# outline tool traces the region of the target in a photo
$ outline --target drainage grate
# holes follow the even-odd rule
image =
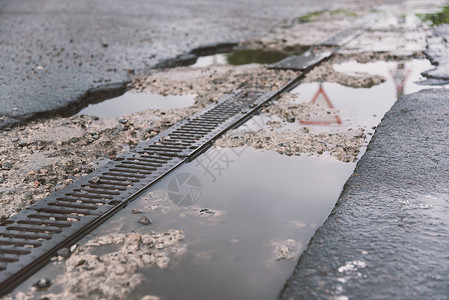
[[[60,248],[67,247],[104,221],[140,194],[143,190],[180,164],[193,158],[211,145],[212,142],[226,131],[247,120],[262,104],[277,97],[281,93],[247,92],[239,91],[227,96],[216,104],[210,106],[198,113],[186,118],[152,139],[136,147],[136,148],[69,186],[62,189],[8,219],[0,225],[0,294],[4,295],[48,261]]]
[[[306,71],[312,68],[324,60],[329,58],[333,53],[332,51],[316,52],[313,47],[301,55],[293,56],[288,57],[281,61],[275,64],[269,66],[270,69],[286,69],[293,70]]]

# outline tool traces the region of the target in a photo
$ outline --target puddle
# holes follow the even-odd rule
[[[214,64],[227,64],[236,66],[239,65],[243,65],[255,63],[256,64],[272,64],[282,60],[290,55],[283,52],[279,51],[254,50],[250,49],[242,49],[240,50],[235,50],[231,52],[222,54],[217,54],[206,56],[199,57],[196,63],[191,66],[194,67],[203,67],[208,66]]]
[[[417,14],[417,15],[422,21],[430,24],[435,26],[439,26],[443,24],[449,24],[449,6],[445,6],[441,8],[438,12],[428,13]]]
[[[364,147],[366,146],[374,133],[376,127],[400,95],[413,93],[428,87],[415,83],[426,78],[421,76],[421,72],[432,68],[430,61],[417,59],[403,62],[376,62],[363,64],[352,61],[334,65],[336,71],[351,74],[362,72],[381,75],[387,78],[386,82],[370,88],[353,88],[330,82],[318,83],[303,83],[291,91],[298,94],[298,98],[291,100],[295,103],[313,102],[329,110],[339,110],[337,115],[332,114],[310,118],[306,120],[296,120],[292,123],[287,122],[275,115],[270,116],[263,114],[254,117],[244,126],[249,130],[257,130],[271,122],[281,122],[281,127],[273,129],[277,131],[287,129],[297,130],[306,127],[313,132],[344,132],[351,128],[363,128],[367,136]],[[359,156],[363,155],[363,150]]]
[[[258,151],[251,148],[224,149],[212,148],[194,161],[181,166],[153,187],[150,192],[154,191],[153,196],[143,195],[85,238],[83,242],[102,235],[134,232],[141,233],[151,230],[158,232],[174,228],[182,229],[185,235],[183,243],[187,246],[187,252],[170,264],[166,270],[155,267],[140,268],[139,273],[143,274],[144,282],[127,297],[131,299],[139,299],[148,293],[166,299],[275,299],[293,270],[300,254],[317,228],[322,224],[332,209],[345,182],[355,167],[355,163],[342,163],[330,157],[285,157],[269,151]],[[22,290],[43,276],[61,274],[63,267],[49,265],[18,288]],[[167,190],[173,194],[194,195],[195,206],[177,206],[178,199],[168,195]],[[147,226],[139,224],[138,219],[144,215],[152,220],[152,224]],[[197,179],[189,184],[178,181],[186,174]],[[59,285],[54,285],[47,293],[62,289]],[[132,214],[133,209],[143,210],[142,214]],[[179,189],[173,188],[174,181],[180,184]],[[101,247],[97,254],[106,250]],[[37,297],[46,293],[36,293]]]
[[[153,186],[149,191],[83,239],[80,244],[97,237],[113,234],[145,233],[151,231],[162,233],[170,229],[181,229],[184,237],[180,249],[187,249],[171,260],[169,256],[164,257],[164,269],[153,265],[140,265],[137,272],[142,283],[129,286],[127,298],[139,299],[146,295],[154,295],[164,299],[275,299],[293,270],[299,257],[317,228],[324,222],[337,201],[345,182],[355,169],[355,163],[345,163],[325,154],[318,157],[280,155],[276,152],[258,150],[248,147],[232,148],[212,148],[190,163],[182,165]],[[318,103],[332,106],[339,111],[339,122],[325,119],[322,124],[301,124],[300,120],[282,125],[292,129],[307,128],[318,131],[346,131],[351,127],[364,128],[369,139],[375,128],[400,94],[415,92],[425,87],[413,83],[420,79],[420,73],[432,66],[425,60],[414,60],[405,62],[380,62],[364,64],[349,62],[333,66],[339,72],[366,72],[384,75],[388,80],[380,85],[369,88],[352,88],[333,83],[312,83],[302,84],[292,91],[299,94],[298,103],[312,101],[320,93],[327,94]],[[64,273],[64,265],[50,264],[16,289],[27,292],[32,284],[44,277],[53,278]],[[68,272],[62,284],[54,284],[48,291],[35,293],[35,300],[49,293],[58,293],[75,281]],[[118,250],[115,246],[105,246],[93,252],[101,260],[105,253]],[[137,221],[144,215],[151,220],[151,225],[143,225]],[[259,119],[266,121],[267,117],[261,114],[248,123],[249,128]],[[118,280],[111,273],[107,283],[114,285]],[[132,253],[120,251],[120,255],[133,258]]]
[[[111,118],[120,117],[120,116],[150,109],[159,109],[164,110],[185,108],[193,104],[196,95],[192,94],[188,95],[169,95],[165,96],[158,94],[150,93],[146,92],[136,93],[127,92],[121,96],[114,98],[112,98],[102,102],[94,104],[90,104],[79,112],[78,115],[90,115],[102,118]]]

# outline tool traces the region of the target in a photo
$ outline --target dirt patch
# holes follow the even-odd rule
[[[139,92],[148,91],[165,95],[197,94],[196,101],[197,105],[206,105],[217,101],[223,95],[231,92],[237,89],[273,91],[278,89],[290,80],[296,77],[300,73],[293,71],[281,71],[269,70],[265,66],[253,64],[240,66],[217,65],[201,68],[182,67],[163,71],[154,71],[147,75],[135,78],[132,83],[133,91]]]
[[[383,76],[360,72],[348,73],[338,72],[333,69],[331,62],[325,62],[308,73],[305,77],[304,82],[335,82],[342,85],[350,87],[359,88],[369,88],[380,84],[385,82],[386,78]]]
[[[0,193],[2,200],[2,205],[0,209],[0,218],[4,219],[10,215],[26,207],[79,178],[88,174],[99,166],[116,157],[137,145],[139,141],[151,138],[183,118],[202,108],[198,106],[185,109],[164,111],[160,110],[150,110],[126,116],[120,119],[100,119],[88,116],[77,116],[69,118],[61,118],[40,122],[33,122],[25,126],[15,128],[7,132],[0,133],[3,142],[0,146]]]
[[[252,132],[235,130],[217,141],[215,145],[221,147],[236,147],[249,146],[258,149],[263,149],[275,151],[281,154],[289,156],[303,154],[313,154],[320,155],[326,152],[340,160],[346,162],[351,162],[355,161],[365,138],[365,134],[363,133],[363,129],[354,130],[350,129],[346,132],[342,133],[324,133],[312,134],[306,127],[302,131],[288,129],[274,132],[268,132],[263,130]]]
[[[313,118],[315,119],[319,118],[330,117],[335,116],[339,114],[339,110],[321,106],[317,104],[309,102],[295,103],[293,100],[301,96],[291,93],[287,93],[289,94],[285,94],[271,105],[264,108],[261,112],[269,117],[273,115],[278,116],[281,120],[285,122],[292,123],[300,120],[307,121]],[[272,121],[268,124],[272,127],[283,127],[278,123],[280,122]]]
[[[163,269],[167,268],[176,259],[182,256],[186,251],[186,247],[182,242],[184,235],[181,230],[169,230],[161,233],[149,232],[142,234],[135,233],[121,234],[112,234],[94,238],[76,249],[74,253],[65,261],[65,272],[57,277],[51,285],[61,288],[62,292],[43,295],[41,299],[88,299],[123,299],[146,279],[138,271],[142,268],[146,268],[154,266]],[[113,250],[100,254],[95,254],[98,248],[106,249],[107,245],[114,245]],[[32,293],[21,295],[26,299],[32,299]],[[149,299],[159,299],[153,296]],[[18,294],[15,299],[19,298]]]

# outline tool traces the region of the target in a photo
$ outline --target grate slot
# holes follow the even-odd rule
[[[40,247],[42,245],[40,242],[32,241],[28,241],[21,239],[10,238],[0,237],[0,245],[11,246],[19,247],[36,248]]]
[[[40,225],[46,226],[59,227],[63,228],[66,227],[70,227],[71,225],[71,223],[66,221],[39,221],[25,220],[21,220],[16,222],[19,224]]]
[[[81,216],[90,215],[91,213],[91,211],[87,210],[76,209],[62,208],[57,208],[47,207],[45,208],[38,208],[37,211],[39,212],[50,213],[63,214],[77,216]]]
[[[79,192],[86,194],[97,194],[106,195],[110,195],[115,196],[113,195],[118,195],[121,193],[117,191],[114,191],[106,190],[87,188],[84,188],[80,189],[74,189],[74,191]]]
[[[108,202],[104,201],[96,200],[90,200],[69,197],[61,197],[63,198],[58,198],[55,200],[59,201],[68,202],[85,203],[99,205],[104,205]]]
[[[95,206],[86,204],[68,204],[71,202],[64,202],[60,201],[62,202],[49,203],[48,205],[52,207],[60,207],[67,208],[80,209],[95,210],[99,207]]]
[[[31,250],[17,247],[9,246],[0,246],[0,254],[5,254],[22,255],[30,254]]]
[[[112,190],[125,191],[127,186],[127,185],[122,184],[118,185],[112,184],[107,184],[102,183],[98,184],[91,184],[81,185],[81,187],[86,188],[97,190]]]
[[[144,175],[153,174],[151,173],[157,169],[155,168],[142,168],[130,166],[117,166],[117,169],[111,169],[114,171],[118,171],[123,173],[132,174],[137,174],[135,173],[142,174],[146,174]]]
[[[42,233],[46,234],[55,233],[60,233],[61,231],[60,229],[56,229],[46,228],[48,227],[43,228],[42,226],[35,226],[29,225],[31,226],[10,226],[6,228],[8,230],[25,232],[36,233]]]
[[[22,232],[10,232],[8,233],[0,232],[0,237],[12,238],[16,239],[29,240],[50,240],[52,236],[48,235],[39,234],[35,233],[31,234],[26,234]]]
[[[48,213],[44,213],[42,212],[38,214],[33,214],[26,216],[30,219],[47,220],[53,221],[53,220],[65,222],[69,222],[68,220],[69,217],[71,220],[70,222],[74,222],[74,220],[79,221],[80,219],[79,217],[73,216],[68,217],[66,214]]]
[[[170,153],[163,151],[165,150],[159,150],[154,149],[150,150],[154,152],[151,153],[156,154],[162,157],[171,158],[183,158],[187,156],[183,155],[174,153]]]
[[[126,186],[133,183],[140,181],[136,179],[131,179],[127,177],[117,176],[99,176],[99,177],[103,182],[103,179],[106,183],[110,183],[109,182],[117,185],[122,184]],[[122,183],[124,182],[130,182],[128,183]]]
[[[160,150],[172,152],[182,152],[183,148],[184,147],[172,147],[161,144],[157,144],[155,145],[149,146],[144,149],[147,150],[152,151],[156,150]]]
[[[131,181],[135,182],[139,182],[138,178],[139,179],[142,179],[146,177],[144,175],[136,174],[122,174],[119,169],[117,172],[109,170],[109,172],[102,173],[106,176],[112,176],[115,178],[127,178],[125,179]],[[132,178],[136,178],[134,179],[130,179],[130,177]]]
[[[5,254],[0,254],[0,262],[2,262],[9,263],[18,261],[19,259],[17,255]]]
[[[159,163],[159,162],[153,159],[148,159],[144,157],[138,157],[140,158],[136,158],[132,161],[138,161],[139,163],[143,163],[154,164],[154,165],[158,164],[157,166],[159,167],[164,165],[163,163]]]

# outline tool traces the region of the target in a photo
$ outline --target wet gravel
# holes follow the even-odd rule
[[[56,293],[41,294],[41,299],[111,299],[125,299],[128,294],[141,284],[144,279],[138,270],[144,268],[156,267],[162,269],[175,264],[177,259],[183,256],[186,251],[186,247],[183,243],[184,235],[181,230],[168,230],[160,233],[156,232],[120,234],[111,234],[94,238],[78,248],[63,262],[65,271],[52,282],[48,279],[39,280],[34,286],[37,290],[45,290],[52,285],[63,291]],[[13,299],[33,299],[33,293],[20,293]],[[158,297],[148,295],[141,299],[158,299]]]

